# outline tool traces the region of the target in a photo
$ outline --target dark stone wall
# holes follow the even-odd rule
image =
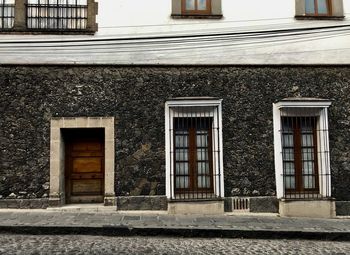
[[[333,193],[337,200],[350,200],[350,67],[256,67],[252,66],[238,67],[162,67],[65,66],[1,66],[0,74],[0,198],[47,198],[49,186],[49,135],[50,121],[51,117],[98,116],[115,116],[116,123],[116,195],[127,196],[165,195],[164,103],[168,98],[190,96],[209,96],[223,99],[223,122],[225,185],[225,196],[274,196],[275,192],[272,103],[283,98],[295,96],[328,98],[334,100],[329,114],[331,158]]]

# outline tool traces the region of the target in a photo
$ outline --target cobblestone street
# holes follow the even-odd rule
[[[7,235],[0,235],[0,254],[32,254],[92,254],[196,254],[298,254],[333,254],[342,255],[350,254],[350,242],[338,242],[295,240],[270,240],[248,239],[225,239],[215,238],[211,239],[197,238],[186,238],[152,237],[117,237],[70,235],[62,236]]]

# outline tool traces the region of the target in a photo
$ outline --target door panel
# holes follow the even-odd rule
[[[66,198],[68,203],[98,203],[103,202],[104,186],[104,145],[102,139],[85,138],[81,139],[74,138],[67,142],[66,143]]]
[[[72,180],[72,195],[76,195],[83,194],[81,195],[87,194],[91,194],[100,193],[100,192],[102,188],[102,184],[100,180],[98,179],[82,179],[78,180]]]
[[[102,158],[100,157],[74,157],[73,160],[73,172],[75,173],[94,172],[101,172],[102,170]]]

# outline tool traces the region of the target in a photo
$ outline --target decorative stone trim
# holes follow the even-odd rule
[[[61,134],[61,129],[68,128],[103,128],[105,132],[105,185],[104,189],[105,191],[105,205],[111,206],[115,205],[114,181],[115,171],[115,159],[114,122],[114,117],[65,117],[61,118],[51,118],[50,143],[50,206],[60,206],[65,204],[65,179],[64,174],[65,170],[64,161],[64,140]]]

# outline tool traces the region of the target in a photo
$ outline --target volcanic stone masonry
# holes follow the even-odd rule
[[[91,117],[102,116],[115,117],[115,163],[115,191],[117,196],[165,196],[165,145],[164,104],[166,100],[177,97],[191,97],[208,96],[223,99],[223,134],[225,189],[225,196],[247,196],[254,197],[275,195],[272,103],[287,97],[314,97],[334,100],[329,112],[332,184],[332,195],[339,201],[350,201],[350,66],[242,66],[232,67],[210,66],[158,66],[139,66],[0,66],[0,199],[16,199],[17,203],[25,203],[26,199],[36,200],[47,199],[49,190],[50,120],[54,117]],[[38,207],[45,207],[45,202],[36,202]],[[347,211],[346,207],[341,203],[342,210]]]

